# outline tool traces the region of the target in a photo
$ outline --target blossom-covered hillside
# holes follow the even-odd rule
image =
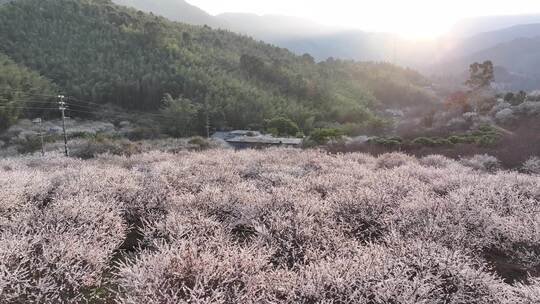
[[[391,303],[540,303],[540,177],[510,172],[483,173],[437,155],[418,159],[399,154],[387,154],[376,158],[363,154],[329,155],[322,152],[275,149],[262,152],[217,150],[171,154],[153,152],[128,158],[105,156],[86,161],[52,156],[46,159],[31,157],[0,160],[0,303],[370,303],[374,304]]]

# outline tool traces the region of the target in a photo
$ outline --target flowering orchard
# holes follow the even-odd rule
[[[476,170],[440,156],[417,159],[401,154],[387,154],[376,158],[363,154],[329,155],[322,152],[275,149],[264,151],[235,151],[219,150],[173,154],[153,152],[126,158],[107,155],[85,161],[54,156],[44,159],[33,157],[0,160],[0,303],[275,303],[427,303],[519,303],[540,303],[540,177],[515,172]]]

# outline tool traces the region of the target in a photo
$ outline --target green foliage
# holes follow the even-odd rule
[[[342,130],[333,128],[323,128],[319,129],[316,129],[312,131],[309,137],[310,140],[319,145],[325,144],[329,142],[331,140],[337,140],[341,139],[344,134]]]
[[[468,79],[466,83],[471,89],[475,90],[487,87],[493,82],[495,78],[494,73],[494,66],[492,62],[488,60],[483,63],[476,63],[471,64],[469,70],[470,74],[470,78]]]
[[[300,133],[300,129],[296,123],[289,119],[284,117],[277,117],[270,120],[265,121],[266,129],[272,134],[278,136],[295,136]]]
[[[161,121],[164,132],[175,137],[189,137],[195,133],[194,126],[197,118],[197,114],[200,110],[199,106],[188,99],[182,98],[181,97],[174,99],[171,95],[167,94],[164,98],[163,102],[165,106],[161,112],[164,118]]]
[[[205,150],[209,148],[210,148],[211,145],[209,141],[206,139],[200,136],[196,136],[196,137],[191,138],[188,143],[192,145],[196,145],[201,150]]]
[[[398,147],[404,145],[414,145],[420,147],[424,146],[427,147],[451,146],[457,144],[475,144],[479,146],[491,146],[495,144],[500,140],[501,136],[491,125],[482,125],[477,130],[463,134],[453,134],[445,138],[439,137],[418,137],[411,140],[405,140],[399,137],[377,137],[371,138],[368,142],[371,144],[389,147]]]
[[[398,147],[402,145],[404,141],[402,138],[398,137],[375,137],[368,140],[368,143],[388,147]]]
[[[515,94],[512,92],[505,94],[504,99],[507,102],[515,106],[521,104],[527,100],[527,93],[523,91],[519,91],[519,92]]]
[[[19,0],[0,7],[0,50],[17,62],[38,71],[59,85],[66,95],[101,104],[109,103],[129,109],[156,111],[162,108],[162,97],[167,93],[190,100],[193,107],[199,109],[189,130],[180,125],[168,130],[177,135],[204,134],[207,115],[213,129],[244,129],[251,125],[261,125],[264,120],[282,116],[296,122],[301,130],[308,132],[315,128],[314,123],[360,123],[376,121],[372,109],[378,102],[387,103],[401,101],[406,104],[421,104],[429,101],[429,97],[421,88],[426,82],[418,73],[387,64],[361,63],[332,60],[318,64],[309,56],[297,56],[286,50],[268,45],[230,32],[172,22],[160,17],[115,5],[107,0]]]
[[[400,107],[433,106],[436,102],[436,97],[424,89],[431,83],[419,73],[410,69],[406,69],[387,63],[359,62],[335,60],[328,60],[320,64],[328,70],[329,76],[346,79],[346,81],[335,85],[342,86],[342,93],[364,90],[368,90],[369,94],[365,99],[375,101],[389,107]]]
[[[23,139],[19,139],[14,142],[17,146],[17,152],[23,154],[30,154],[39,151],[41,148],[41,139],[37,136],[27,136]]]
[[[142,126],[138,126],[140,127],[136,127],[133,131],[128,134],[127,135],[128,139],[135,141],[153,139],[159,138],[161,135],[160,129],[158,127]]]
[[[412,143],[416,145],[431,146],[435,146],[436,144],[435,140],[434,140],[431,138],[424,137],[420,137],[411,141]]]
[[[136,145],[129,140],[121,139],[116,139],[101,135],[97,135],[93,138],[89,139],[81,145],[72,149],[71,148],[70,156],[83,159],[90,159],[95,157],[101,154],[110,154],[124,156],[130,156],[134,154],[138,153],[138,149]]]
[[[25,107],[42,108],[51,107],[47,104],[50,101],[48,97],[41,95],[51,95],[54,91],[54,86],[48,81],[37,73],[18,65],[6,56],[0,53],[0,131],[5,130],[19,118],[25,115],[29,116],[38,114],[43,111],[37,110],[25,109]]]
[[[481,146],[489,146],[493,145],[497,143],[501,137],[501,134],[495,129],[491,126],[486,124],[479,127],[479,129],[469,134],[468,135],[473,137],[475,141],[475,143]]]

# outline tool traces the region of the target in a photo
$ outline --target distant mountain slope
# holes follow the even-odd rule
[[[267,15],[263,16],[239,13],[230,13],[213,16],[183,0],[113,0],[114,2],[166,17],[172,20],[198,25],[209,25],[215,28],[223,28],[255,38],[292,51],[298,55],[309,53],[318,61],[323,61],[329,58],[390,62],[418,69],[430,74],[461,73],[467,71],[470,60],[491,56],[499,61],[498,65],[512,75],[522,74],[517,79],[528,79],[526,88],[537,77],[528,73],[535,71],[527,66],[534,67],[539,60],[534,52],[526,51],[517,64],[504,59],[507,47],[496,47],[521,38],[534,38],[540,35],[540,15],[480,17],[463,20],[454,27],[452,32],[438,40],[421,42],[402,39],[396,35],[385,33],[371,33],[358,30],[344,30],[321,25],[311,21],[293,17]]]
[[[334,32],[336,29],[316,23],[312,21],[301,18],[295,17],[276,15],[260,15],[245,13],[224,13],[214,17],[219,20],[233,31],[254,36],[258,38],[268,38],[270,39],[286,37],[302,37],[318,35],[326,33]]]
[[[521,38],[531,38],[540,37],[540,23],[528,24],[518,25],[506,28],[500,30],[481,33],[464,39],[460,39],[454,40],[450,39],[445,43],[449,46],[445,51],[444,57],[449,58],[455,58],[470,55],[496,46],[502,43],[506,43]]]
[[[447,58],[439,63],[431,67],[433,73],[441,75],[461,75],[464,82],[468,66],[473,62],[482,62],[486,60],[491,60],[497,67],[495,80],[498,86],[506,90],[534,90],[540,88],[540,36],[533,38],[521,38],[515,39],[509,42],[501,43],[489,48],[470,54],[454,58]]]
[[[147,12],[151,12],[155,14],[163,16],[174,21],[179,21],[190,24],[199,25],[207,25],[215,27],[219,27],[220,23],[217,19],[201,9],[182,0],[151,0],[153,1],[145,0],[113,0],[113,2],[117,4],[135,8]]]
[[[209,114],[214,128],[245,128],[263,123],[266,119],[282,116],[292,119],[304,129],[334,124],[368,124],[374,117],[371,110],[377,102],[386,103],[385,96],[377,97],[371,80],[366,77],[353,77],[352,73],[357,69],[367,70],[366,75],[376,75],[387,67],[374,65],[364,66],[335,61],[318,64],[309,56],[297,56],[290,52],[231,32],[172,22],[163,18],[115,5],[109,0],[18,0],[0,7],[0,49],[18,63],[33,68],[57,83],[65,93],[83,100],[100,103],[111,103],[132,109],[154,111],[162,107],[162,97],[167,93],[191,100],[201,116]],[[418,98],[423,82],[408,76],[408,71],[393,66],[394,71],[385,77],[385,81],[407,84],[394,86],[398,95],[411,96],[402,100],[405,104],[416,105],[422,100],[431,100]],[[205,129],[201,118],[199,129]]]
[[[345,59],[387,61],[401,63],[413,63],[416,58],[411,58],[412,53],[410,51],[412,45],[394,35],[383,33],[370,33],[357,30],[346,30],[322,25],[302,18],[274,15],[259,15],[244,13],[225,13],[214,17],[193,6],[182,0],[163,0],[159,1],[143,0],[112,0],[117,3],[160,15],[175,21],[198,25],[208,25],[229,30],[250,36],[255,38],[290,50],[299,55],[306,53],[313,55],[319,61],[325,60],[330,57]],[[396,49],[402,49],[398,53]],[[403,49],[407,49],[405,55]]]
[[[540,76],[540,37],[533,38],[521,38],[508,42],[500,44],[496,46],[473,54],[464,59],[472,62],[486,60],[492,60],[497,65],[510,68],[513,71],[518,73],[536,76]]]
[[[540,23],[540,14],[531,14],[527,15],[516,15],[496,16],[474,17],[461,20],[450,30],[449,35],[455,38],[465,38],[487,32],[492,32],[519,25]]]
[[[345,30],[328,27],[310,21],[295,17],[267,15],[261,16],[250,14],[229,13],[216,16],[225,22],[230,30],[248,35],[290,50],[298,54],[309,53],[319,61],[323,61],[330,57],[345,59],[384,61],[392,61],[392,46],[398,38],[394,35],[382,33],[370,33],[357,30]]]
[[[411,43],[393,34],[368,32],[327,26],[300,18],[285,16],[264,15],[260,16],[252,14],[229,13],[215,16],[223,21],[227,28],[236,32],[243,33],[290,50],[298,54],[309,53],[319,61],[325,60],[329,57],[364,61],[381,61],[392,62],[409,65],[417,61],[417,57],[411,52],[416,43]]]

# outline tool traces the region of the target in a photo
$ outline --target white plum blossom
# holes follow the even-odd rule
[[[537,176],[492,169],[498,162],[489,156],[480,156],[460,162],[436,155],[418,159],[401,153],[385,154],[376,157],[358,153],[333,155],[315,150],[271,149],[263,151],[214,149],[202,152],[181,152],[174,154],[156,151],[127,157],[104,155],[85,161],[55,155],[0,159],[0,303],[160,303],[427,303],[527,304],[539,301],[538,262],[540,258],[540,180]]]

